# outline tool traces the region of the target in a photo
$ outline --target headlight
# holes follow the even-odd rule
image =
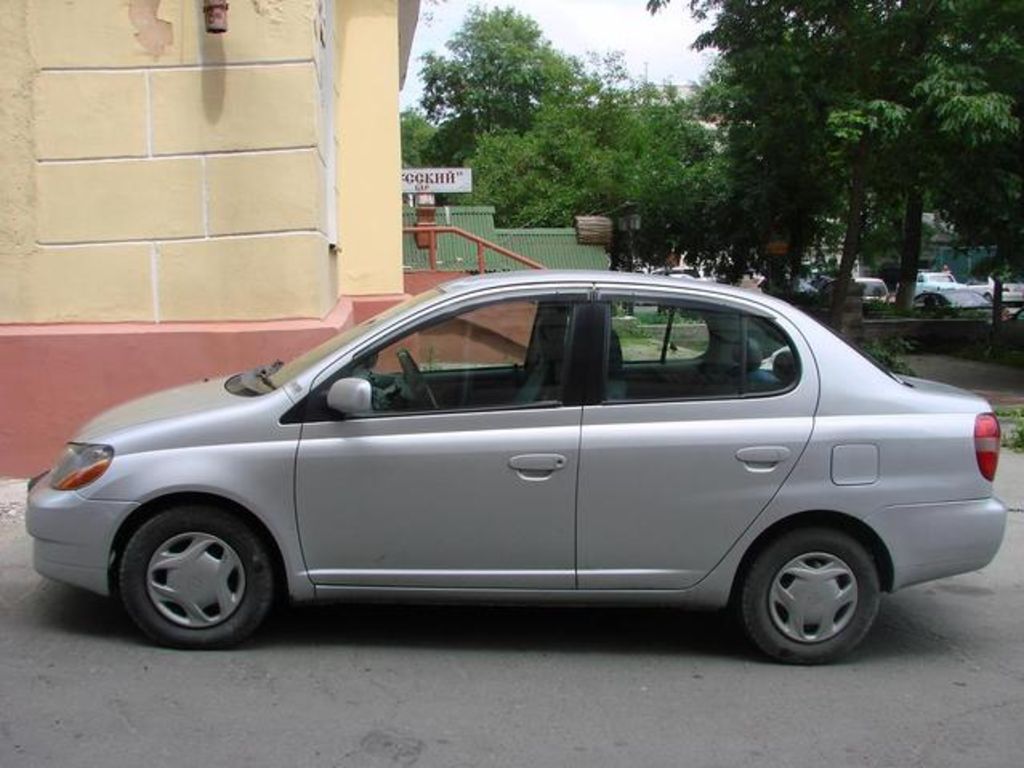
[[[49,484],[53,489],[67,491],[82,488],[102,476],[109,466],[114,456],[113,448],[106,445],[100,445],[69,443],[51,473]]]

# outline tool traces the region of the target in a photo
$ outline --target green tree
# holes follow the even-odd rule
[[[843,242],[830,317],[837,323],[856,259],[862,255],[866,223],[886,228],[893,199],[905,202],[902,252],[905,270],[915,270],[920,244],[920,220],[929,172],[947,162],[969,156],[982,144],[1013,132],[1012,102],[966,62],[992,37],[1003,54],[1019,40],[1020,2],[921,0],[767,0],[755,4],[733,0],[691,0],[690,8],[698,18],[713,19],[712,27],[695,42],[698,48],[717,48],[738,93],[773,93],[777,103],[798,105],[787,117],[763,102],[741,98],[722,113],[723,124],[751,132],[754,157],[766,164],[769,177],[786,178],[785,168],[798,169],[800,179],[815,165],[805,156],[793,158],[768,138],[777,133],[780,116],[786,131],[808,150],[830,160],[831,174],[817,174],[842,196]],[[795,188],[787,184],[768,185],[767,205],[758,201],[767,187],[754,185],[747,194],[748,206],[755,210],[767,208],[769,220],[788,207],[804,212],[803,221],[822,221],[831,207],[826,183],[798,205],[786,205]],[[648,0],[648,8],[654,13],[669,0]],[[739,161],[732,169],[741,178],[744,164]],[[813,109],[798,109],[805,102]]]
[[[1020,0],[976,0],[960,5],[954,39],[969,41],[970,45],[952,46],[940,60],[933,61],[931,76],[922,84],[922,94],[935,112],[941,129],[937,138],[958,149],[967,143],[969,151],[949,151],[938,178],[937,202],[945,219],[953,224],[963,245],[996,245],[994,263],[987,265],[998,282],[993,311],[997,342],[1000,324],[1001,278],[1024,271],[1024,47],[1024,3]]]
[[[428,149],[437,129],[427,121],[422,113],[414,109],[406,109],[400,113],[402,167],[421,167],[428,164]]]
[[[614,217],[628,201],[635,204],[644,225],[635,242],[641,259],[661,266],[669,252],[685,253],[695,260],[713,260],[717,254],[707,221],[720,190],[716,168],[719,158],[712,131],[698,121],[693,103],[683,98],[675,89],[628,82],[618,57],[609,57],[600,63],[579,86],[583,98],[550,99],[539,109],[532,127],[523,133],[501,131],[483,135],[471,160],[477,186],[473,200],[496,205],[498,224],[516,226],[565,226],[575,214],[604,213]]]
[[[1014,115],[1013,76],[1024,63],[1020,56],[1021,3],[986,0],[968,0],[956,3],[940,2],[907,5],[913,10],[904,15],[905,36],[908,42],[892,74],[902,80],[900,92],[909,114],[904,130],[884,160],[904,205],[899,304],[907,309],[911,306],[922,238],[922,215],[926,198],[942,207],[944,179],[966,160],[976,176],[980,171],[991,146],[1014,140],[1019,131],[1019,118]],[[1003,61],[1003,73],[994,63]],[[996,177],[988,174],[986,185]]]
[[[483,134],[471,159],[478,182],[473,202],[496,204],[499,223],[518,226],[565,226],[573,214],[610,210],[623,201],[626,166],[618,156],[631,129],[631,100],[619,59],[613,57],[600,63],[590,72],[578,72],[575,87],[550,94],[539,104],[531,126],[522,132],[506,129]]]
[[[461,164],[473,153],[479,136],[502,130],[521,133],[529,129],[542,103],[559,91],[573,86],[578,80],[580,62],[556,51],[544,37],[535,21],[510,7],[487,10],[476,6],[470,10],[462,26],[447,44],[447,56],[430,53],[424,55],[421,76],[424,83],[424,92],[421,103],[427,118],[439,128],[429,147],[430,161],[440,164]]]
[[[510,9],[473,10],[442,56],[430,55],[423,58],[424,97],[421,103],[426,120],[438,128],[419,154],[427,164],[468,164],[474,168],[474,194],[462,202],[494,205],[499,226],[566,226],[577,213],[618,214],[627,202],[636,203],[644,225],[636,240],[641,258],[661,264],[670,251],[685,252],[691,260],[717,261],[721,256],[715,229],[708,224],[723,206],[722,165],[713,130],[700,123],[693,101],[684,99],[674,88],[631,82],[619,54],[592,57],[585,63],[554,50],[532,20]]]
[[[720,247],[726,251],[737,275],[750,266],[768,274],[778,283],[798,277],[803,258],[832,233],[827,223],[836,203],[836,183],[826,150],[827,136],[824,127],[824,102],[817,88],[812,59],[800,47],[792,46],[783,51],[767,49],[747,51],[734,62],[719,59],[709,75],[700,94],[701,110],[706,119],[716,124],[724,162],[720,181],[729,193],[720,212],[723,223],[717,233]],[[783,245],[787,258],[774,253]]]

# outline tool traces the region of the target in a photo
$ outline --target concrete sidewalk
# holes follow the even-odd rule
[[[1024,407],[1024,369],[999,364],[968,360],[944,355],[905,355],[906,362],[913,368],[916,376],[948,384],[972,391],[984,397],[995,407]]]
[[[995,495],[1003,501],[1011,512],[1019,515],[1024,513],[1024,453],[1016,453],[1004,447],[1000,453],[999,462],[995,482]]]

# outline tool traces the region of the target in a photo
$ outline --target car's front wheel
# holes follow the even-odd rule
[[[772,542],[755,557],[743,579],[738,596],[740,621],[748,637],[767,655],[787,663],[816,664],[829,662],[851,651],[866,636],[877,614],[880,596],[878,569],[870,553],[856,539],[842,532],[826,528],[807,528],[787,532]]]
[[[264,542],[238,517],[216,507],[191,505],[168,509],[144,523],[129,539],[120,560],[119,587],[122,600],[131,618],[150,638],[163,645],[182,648],[225,648],[244,641],[256,630],[271,608],[274,597],[274,576],[272,562]]]

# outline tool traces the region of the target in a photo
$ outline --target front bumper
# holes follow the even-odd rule
[[[997,498],[979,500],[890,506],[877,512],[865,521],[877,531],[888,547],[893,563],[894,575],[893,590],[914,584],[976,570],[988,565],[995,556],[1002,542],[1006,525],[1007,509]]]
[[[108,569],[113,538],[118,526],[137,505],[133,502],[92,501],[75,492],[53,490],[46,482],[35,483],[29,494],[26,515],[26,529],[33,538],[33,566],[43,576],[104,595],[110,592]]]

